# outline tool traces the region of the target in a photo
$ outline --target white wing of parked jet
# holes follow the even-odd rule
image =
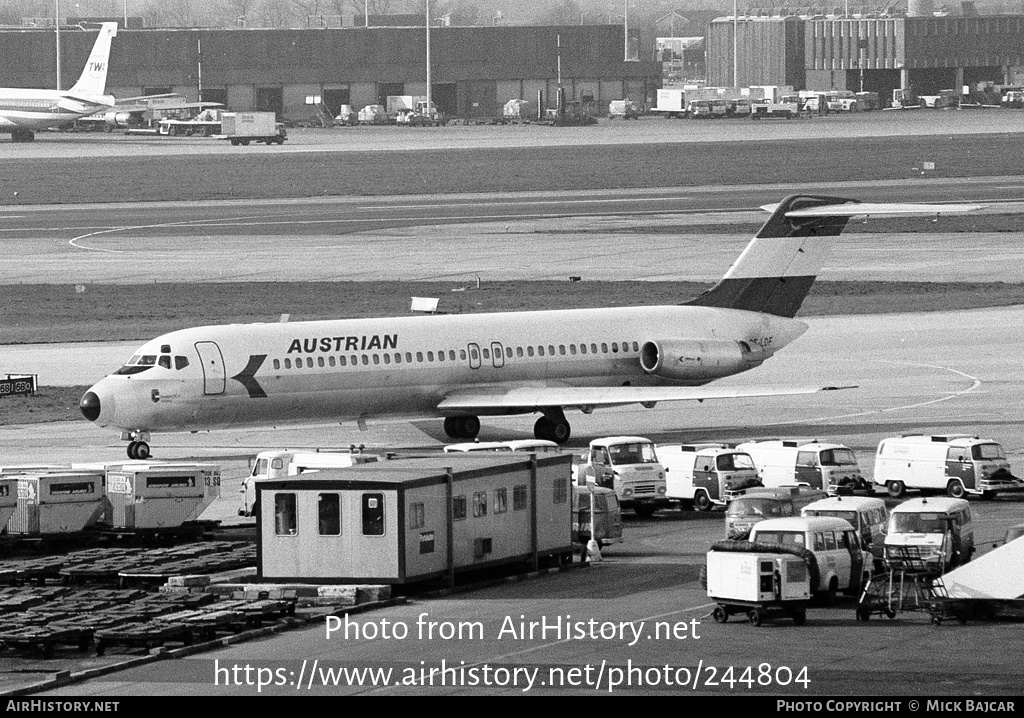
[[[841,387],[832,386],[820,387],[667,387],[662,386],[644,387],[508,387],[478,388],[453,391],[437,406],[442,413],[484,413],[498,409],[533,411],[550,406],[576,407],[588,412],[595,408],[639,404],[649,408],[662,401],[703,401],[707,399],[723,399],[753,397],[810,394],[824,391],[857,388],[853,386]]]

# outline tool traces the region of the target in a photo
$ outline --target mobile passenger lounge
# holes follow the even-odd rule
[[[571,454],[528,455],[469,454],[392,460],[347,468],[321,470],[312,478],[257,481],[258,563],[261,581],[404,584],[446,577],[452,582],[457,572],[523,562],[536,566],[542,557],[572,560]]]

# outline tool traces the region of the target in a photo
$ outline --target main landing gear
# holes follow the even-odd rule
[[[478,416],[469,415],[463,416],[446,417],[444,420],[444,430],[448,437],[455,439],[466,439],[470,440],[475,439],[479,432],[481,425]]]
[[[537,420],[534,427],[534,434],[537,439],[552,441],[560,445],[568,442],[571,434],[571,429],[562,409],[557,407],[552,409],[545,409],[542,417]],[[446,417],[444,421],[444,431],[449,438],[455,439],[472,440],[476,438],[480,430],[481,425],[478,417],[474,415]]]
[[[569,440],[571,433],[571,428],[561,408],[545,410],[545,415],[538,419],[534,427],[534,434],[537,439],[553,441],[558,444],[564,444]]]

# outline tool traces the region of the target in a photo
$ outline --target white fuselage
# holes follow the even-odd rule
[[[147,342],[119,373],[111,374],[91,388],[101,403],[96,424],[128,431],[167,431],[337,421],[383,416],[439,416],[448,413],[438,405],[454,392],[472,390],[478,395],[503,392],[512,387],[590,387],[703,385],[721,372],[679,383],[645,372],[640,363],[640,348],[650,340],[741,341],[760,348],[765,359],[803,333],[807,325],[795,320],[753,312],[705,307],[662,306],[463,315],[439,315],[199,327],[170,333]],[[486,407],[485,401],[475,414],[525,413],[540,407]]]
[[[0,88],[0,130],[20,129],[27,130],[35,130],[64,124],[81,117],[90,115],[114,105],[114,98],[108,95],[82,96],[70,96],[68,91],[34,89]]]

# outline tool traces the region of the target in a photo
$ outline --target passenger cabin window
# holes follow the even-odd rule
[[[292,493],[279,493],[275,495],[275,534],[281,536],[292,536],[297,534],[296,494]]]
[[[280,361],[281,360],[275,359],[273,361],[273,368],[276,370],[280,369],[281,366]]]
[[[340,494],[334,493],[321,493],[318,497],[318,506],[319,534],[322,536],[337,536],[341,534]]]
[[[385,532],[384,502],[382,493],[364,493],[362,496],[362,533],[366,536],[383,536]]]

